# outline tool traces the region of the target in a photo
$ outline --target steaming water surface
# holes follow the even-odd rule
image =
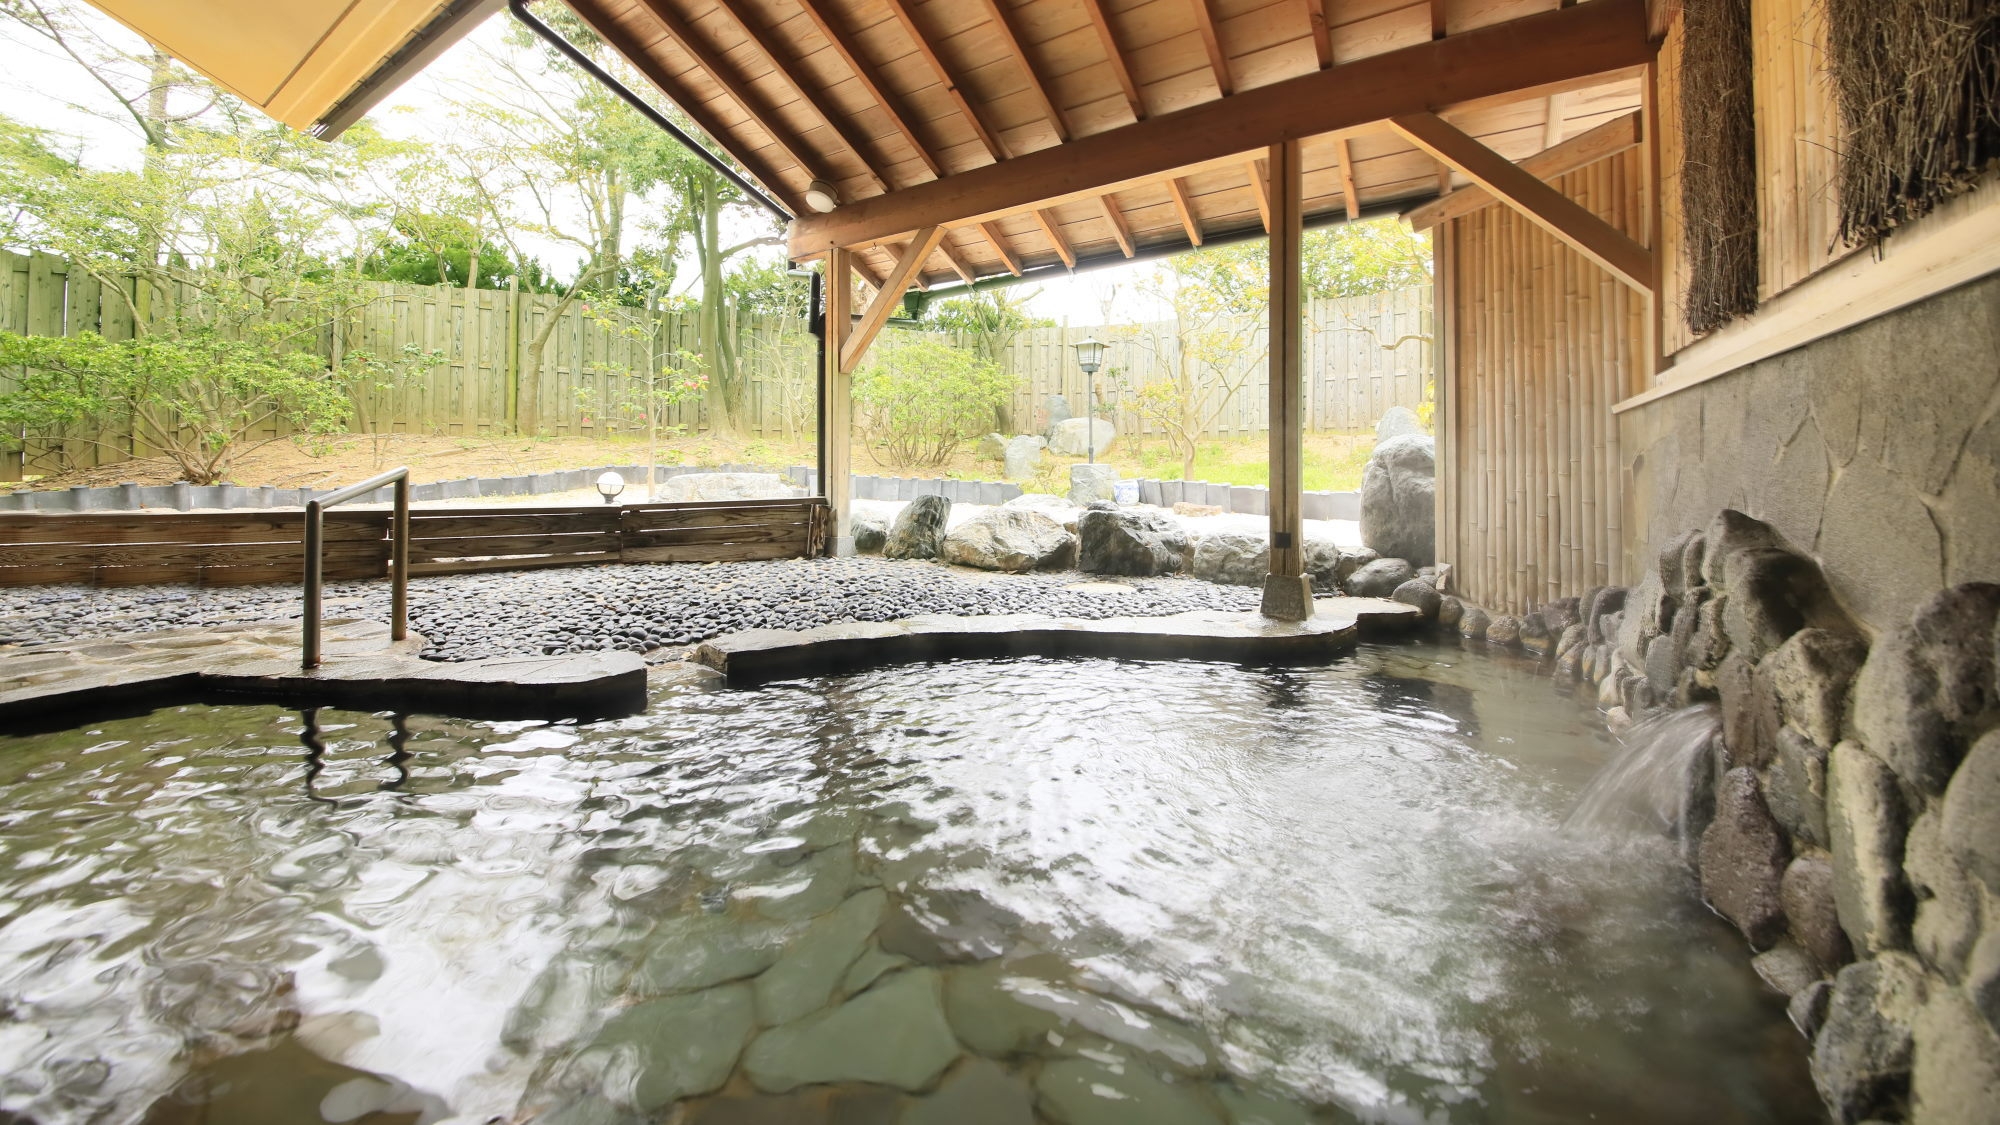
[[[921,1121],[935,1081],[864,1066],[870,1039],[932,1028],[895,1060],[958,1056],[943,1084],[989,1081],[984,1099],[1065,1121],[1788,1122],[1818,1119],[1797,1036],[1749,971],[1739,942],[1698,904],[1665,838],[1561,829],[1579,791],[1613,752],[1594,715],[1524,668],[1447,648],[1397,645],[1311,671],[1039,659],[936,664],[657,699],[647,716],[579,727],[193,705],[0,744],[0,1108],[39,1121],[515,1121],[730,1120],[759,1107],[784,1120]],[[785,1073],[811,1079],[784,1101],[757,1102]]]

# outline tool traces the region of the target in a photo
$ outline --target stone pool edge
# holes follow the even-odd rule
[[[1315,600],[1315,617],[1305,622],[1275,621],[1251,611],[1201,610],[1169,615],[1083,619],[1030,615],[957,616],[925,615],[879,623],[840,622],[799,631],[768,629],[748,630],[713,638],[698,645],[687,659],[722,674],[734,684],[921,661],[1032,656],[1055,657],[1087,656],[1153,660],[1191,659],[1256,664],[1306,664],[1323,662],[1351,648],[1359,638],[1415,632],[1426,624],[1417,608],[1385,599],[1336,597]]]

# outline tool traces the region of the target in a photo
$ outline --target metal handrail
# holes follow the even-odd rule
[[[321,665],[321,616],[323,596],[323,538],[324,510],[391,484],[395,484],[391,536],[390,575],[392,582],[391,639],[398,642],[407,636],[407,595],[409,536],[409,468],[399,467],[307,502],[304,531],[305,574],[302,668],[309,670]]]

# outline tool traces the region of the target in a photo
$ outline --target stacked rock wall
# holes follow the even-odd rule
[[[1474,606],[1446,606],[1462,633],[1550,654],[1557,676],[1595,684],[1614,727],[1652,710],[1708,704],[1720,708],[1720,734],[1690,778],[1688,833],[1705,900],[1745,935],[1762,978],[1788,996],[1792,1019],[1811,1040],[1813,1076],[1836,1122],[1992,1122],[2000,1099],[2000,658],[2000,584],[1966,583],[1935,593],[1905,619],[1870,636],[1845,610],[1818,565],[1768,524],[1725,510],[1706,527],[1665,541],[1634,588],[1597,590],[1517,618],[1491,616]]]

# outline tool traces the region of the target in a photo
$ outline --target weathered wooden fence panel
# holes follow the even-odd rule
[[[409,351],[437,356],[437,363],[406,378],[352,390],[354,432],[413,433],[477,437],[522,431],[569,437],[600,437],[644,431],[646,375],[693,362],[700,350],[694,318],[675,311],[657,313],[513,291],[370,282],[373,295],[339,332],[328,332],[320,350],[337,360],[359,350],[393,362]],[[1417,406],[1433,368],[1431,292],[1428,288],[1313,302],[1307,311],[1307,425],[1314,429],[1364,429],[1391,405]],[[1061,394],[1080,412],[1086,384],[1070,345],[1092,334],[1112,345],[1097,382],[1098,402],[1112,411],[1121,432],[1155,434],[1161,429],[1137,410],[1138,390],[1180,364],[1187,342],[1173,322],[1136,325],[1070,326],[1023,331],[1002,351],[999,362],[1022,379],[1011,408],[1015,430],[1038,428],[1048,395]],[[122,294],[53,254],[0,252],[0,330],[52,336],[97,332],[109,339],[128,339],[158,317],[146,288],[127,277]],[[816,426],[815,342],[799,319],[770,316],[744,317],[733,338],[741,384],[737,429],[767,440],[808,440]],[[1241,436],[1263,431],[1266,411],[1264,325],[1253,317],[1208,328],[1236,342],[1229,382],[1241,384],[1208,429],[1212,436]],[[101,465],[151,453],[122,431],[28,444],[20,434],[0,435],[0,480],[18,479],[24,466],[39,472]],[[715,425],[721,387],[663,410],[661,424],[696,433]],[[0,393],[12,388],[17,374],[0,370]],[[536,373],[533,352],[540,338],[541,365]],[[257,437],[282,436],[275,423]]]

